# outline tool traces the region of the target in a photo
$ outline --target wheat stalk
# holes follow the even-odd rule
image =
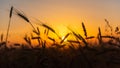
[[[109,22],[106,18],[105,21],[110,29],[111,31],[111,36],[112,34],[113,28],[112,27],[109,23]]]
[[[86,38],[84,39],[91,39],[96,37],[93,36],[91,36]]]
[[[3,40],[3,34],[1,34],[1,43]]]
[[[87,39],[87,33],[86,28],[83,22],[82,21],[82,26],[84,33],[84,34]]]
[[[77,44],[81,43],[79,41],[71,40],[67,40],[68,42],[73,43],[79,43]]]
[[[55,42],[55,39],[50,37],[47,38],[49,39],[54,42]]]
[[[54,29],[49,26],[45,24],[42,24],[42,26],[48,29],[54,33],[56,33]]]
[[[18,16],[30,24],[35,31],[36,31],[35,27],[33,25],[30,21],[28,17],[23,13],[16,9],[15,10],[17,16]]]
[[[31,48],[33,48],[30,37],[29,37],[26,35],[25,34],[24,40],[29,44]]]
[[[12,16],[13,12],[13,7],[12,5],[10,10],[9,17],[9,22],[7,30],[6,39],[6,46],[4,47],[7,47],[8,38],[10,26]]]
[[[86,48],[87,46],[88,48],[88,44],[86,40],[79,34],[78,36],[79,36],[84,43]]]
[[[119,27],[116,27],[115,30],[115,32],[118,32],[119,31]]]
[[[47,25],[43,23],[42,26],[46,28],[58,36],[59,40],[60,39],[62,38],[56,33],[54,29]],[[47,35],[48,33],[50,31],[47,31]]]
[[[102,38],[108,38],[113,39],[120,43],[120,41],[119,37],[117,38],[113,36],[102,36]]]
[[[49,33],[49,28],[46,33],[47,36]]]
[[[98,31],[99,31],[98,36],[99,44],[103,43],[102,42],[102,39],[101,30],[99,26]]]
[[[33,30],[34,33],[39,36],[40,35],[40,31],[38,27],[37,26],[37,30]]]
[[[13,6],[11,6],[9,17],[10,19],[12,17],[13,11]]]
[[[47,30],[45,28],[44,33],[45,35]]]
[[[63,38],[60,43],[61,45],[70,34],[69,32],[68,34],[66,34],[64,38]]]
[[[43,42],[41,39],[42,45],[43,53],[46,47],[46,41],[44,40]]]
[[[74,32],[72,32],[74,36],[80,40],[82,40],[80,36],[79,38],[79,35]]]
[[[44,34],[46,33],[48,35],[50,29],[50,31],[57,35],[57,36],[60,40],[62,38],[57,34],[53,28],[45,24],[43,24],[45,23],[41,21],[37,19],[35,19],[41,23],[36,23],[37,25],[44,26],[42,27],[49,29],[47,30],[46,31],[45,29]]]

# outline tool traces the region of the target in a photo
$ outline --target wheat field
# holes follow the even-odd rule
[[[65,35],[64,38],[60,37],[59,35],[53,28],[46,24],[42,22],[42,23],[40,22],[39,26],[45,28],[44,33],[43,33],[47,38],[47,40],[44,40],[42,36],[41,38],[41,30],[37,27],[33,26],[33,25],[29,18],[20,11],[12,6],[10,10],[9,21],[8,29],[7,30],[6,38],[4,38],[4,34],[1,34],[0,37],[0,68],[120,68],[120,34],[119,27],[113,28],[112,27],[107,19],[105,19],[105,21],[108,27],[110,34],[108,35],[103,35],[101,31],[102,31],[100,27],[98,27],[98,33],[97,37],[95,36],[90,36],[88,35],[86,27],[84,23],[82,22],[81,26],[84,33],[84,35],[81,35],[81,34],[74,31],[73,29],[69,28],[67,28],[71,31]],[[15,15],[27,22],[33,29],[32,31],[34,35],[25,35],[24,38],[23,38],[26,43],[27,44],[20,44],[16,42],[10,47],[7,46],[9,36],[10,26],[11,20],[13,15]],[[56,35],[59,40],[59,42],[54,38],[48,35],[52,32],[55,36]],[[32,42],[34,40],[36,40],[37,44],[38,42],[37,46],[34,46]],[[94,38],[98,42],[94,43],[88,42],[91,40],[92,42]],[[71,39],[66,39],[71,36],[75,38],[75,40]],[[48,41],[48,40],[52,42],[50,44]],[[107,41],[104,40],[107,39]]]

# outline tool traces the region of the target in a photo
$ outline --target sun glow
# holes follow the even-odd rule
[[[62,41],[63,39],[65,43],[67,40],[67,38],[64,40],[65,37],[64,35],[62,38]]]
[[[66,34],[70,32],[67,28],[67,26],[61,25],[57,25],[56,30],[60,36],[61,37],[65,36]]]

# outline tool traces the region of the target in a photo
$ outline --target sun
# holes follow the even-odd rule
[[[61,37],[62,38],[64,38],[65,35],[70,32],[68,28],[67,30],[67,27],[63,25],[57,25],[56,28],[58,30],[56,30]]]

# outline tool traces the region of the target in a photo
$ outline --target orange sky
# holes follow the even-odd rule
[[[34,19],[36,18],[46,23],[52,27],[58,32],[60,36],[64,36],[67,32],[69,32],[67,28],[68,26],[77,32],[78,32],[83,35],[82,26],[81,28],[81,24],[83,21],[86,26],[88,33],[88,35],[96,35],[98,31],[97,27],[98,29],[99,25],[103,30],[104,32],[105,22],[104,20],[105,18],[109,20],[111,25],[114,27],[119,25],[120,19],[119,21],[120,15],[120,1],[118,0],[1,0],[0,3],[0,34],[2,33],[6,34],[7,27],[9,19],[8,15],[9,15],[10,6],[12,5],[16,8],[23,11],[30,19],[35,26],[39,26],[35,24],[36,22],[39,23]],[[12,39],[12,41],[16,41],[16,39],[16,38],[20,39],[18,40],[17,41],[22,40],[25,34],[31,35],[30,34],[32,30],[31,26],[26,22],[15,15],[13,15],[11,23],[9,38],[10,39]],[[42,30],[43,28],[39,29]]]

